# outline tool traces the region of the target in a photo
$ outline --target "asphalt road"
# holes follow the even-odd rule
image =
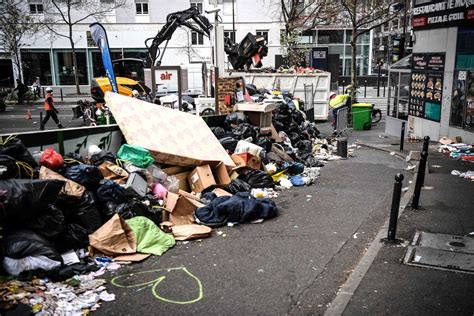
[[[107,277],[109,281],[118,276],[123,276],[114,282],[122,287],[108,283],[109,292],[116,294],[116,301],[107,303],[97,312],[102,315],[168,314],[173,315],[191,314],[206,315],[222,314],[227,315],[258,314],[265,315],[288,314],[319,314],[323,313],[389,213],[390,190],[393,184],[393,175],[405,167],[405,163],[383,152],[359,148],[352,159],[328,163],[323,169],[319,182],[312,186],[283,191],[276,201],[280,211],[278,218],[261,223],[222,228],[214,231],[211,238],[185,243],[179,243],[161,257],[152,257],[142,263],[124,267]]]
[[[45,114],[44,109],[42,105],[8,105],[5,112],[0,113],[0,134],[24,132],[38,130],[40,129],[40,112],[42,111],[44,116]],[[73,114],[72,109],[73,105],[57,105],[56,107],[59,112],[59,121],[66,127],[79,127],[83,126],[83,121],[80,119],[72,120]],[[44,129],[56,129],[57,127],[53,120],[50,119]],[[30,110],[32,114],[32,119],[30,120],[26,119],[28,110]]]

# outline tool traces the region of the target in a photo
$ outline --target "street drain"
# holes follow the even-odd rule
[[[405,264],[437,269],[457,271],[457,272],[474,273],[474,238],[460,236],[422,232],[416,232],[412,243],[407,249],[404,259]]]

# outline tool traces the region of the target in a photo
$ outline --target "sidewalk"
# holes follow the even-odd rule
[[[421,190],[420,209],[416,211],[408,206],[399,218],[397,229],[397,238],[406,241],[404,245],[397,246],[381,244],[376,240],[381,246],[374,260],[353,293],[345,293],[341,295],[353,295],[345,308],[334,309],[346,315],[379,315],[383,314],[398,315],[445,315],[449,314],[464,315],[474,315],[474,274],[471,274],[411,266],[402,264],[408,244],[412,241],[416,231],[457,235],[464,236],[474,231],[474,182],[451,175],[452,170],[468,171],[474,169],[474,164],[455,160],[437,152],[436,143],[432,142],[430,146],[430,154],[428,162],[430,173],[426,174],[425,185],[428,189]],[[358,138],[372,146],[376,146],[386,151],[398,151],[398,141],[394,138],[379,138],[374,131]],[[422,143],[405,143],[405,150],[420,150]],[[408,186],[409,179],[405,178],[403,187]],[[364,257],[358,264],[364,264]]]

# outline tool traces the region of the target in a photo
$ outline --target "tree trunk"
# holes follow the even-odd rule
[[[352,30],[351,49],[352,53],[351,66],[351,83],[352,87],[351,100],[351,104],[354,104],[355,100],[356,93],[357,87],[357,69],[356,65],[357,61],[356,57],[357,51],[356,40],[357,40],[355,36],[356,34],[356,30],[354,27]]]
[[[23,76],[21,66],[20,57],[20,53],[16,48],[15,51],[12,52],[13,62],[14,63],[18,73],[18,79],[20,79],[20,81],[24,83],[23,80]]]
[[[76,91],[78,95],[81,93],[79,85],[79,80],[77,62],[77,58],[75,49],[75,45],[72,36],[72,28],[70,28],[69,38],[70,40],[72,51],[73,64],[74,70],[73,68],[74,74],[75,83],[76,87]]]

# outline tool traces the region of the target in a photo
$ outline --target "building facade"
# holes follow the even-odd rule
[[[127,58],[135,58],[146,59],[148,55],[144,42],[148,38],[154,37],[164,24],[167,14],[196,6],[203,12],[214,7],[213,1],[205,0],[126,0],[125,6],[117,8],[106,14],[101,21],[107,31],[112,59]],[[249,32],[267,37],[269,53],[263,61],[264,67],[274,67],[280,63],[282,52],[280,41],[280,35],[283,25],[278,14],[278,1],[258,0],[215,0],[219,9],[225,36],[233,37],[239,42]],[[42,85],[65,86],[74,84],[72,50],[68,39],[44,30],[25,40],[25,45],[21,50],[22,67],[12,73],[22,72],[25,84],[31,84],[35,77],[40,77]],[[192,68],[195,63],[212,62],[212,47],[209,39],[188,29],[180,28],[174,34],[163,56],[162,66],[179,66]],[[307,47],[329,47],[329,54],[337,54],[339,58],[339,75],[350,75],[350,66],[351,52],[349,42],[350,31],[337,27],[326,27],[307,31],[301,38],[301,45]],[[77,62],[80,85],[89,85],[93,78],[104,74],[99,51],[90,37],[89,24],[96,20],[89,18],[74,26],[73,37],[77,53]],[[357,52],[358,75],[370,75],[372,58],[371,33],[367,33],[358,43]],[[45,17],[47,0],[23,0],[25,13],[40,19]],[[67,34],[66,25],[54,25],[55,30],[62,34]],[[8,54],[0,54],[1,66],[8,62]],[[211,14],[206,14],[212,24],[215,17]],[[105,4],[115,0],[96,0]],[[78,18],[85,15],[81,12],[74,12]],[[235,34],[233,30],[233,21],[235,25]]]

